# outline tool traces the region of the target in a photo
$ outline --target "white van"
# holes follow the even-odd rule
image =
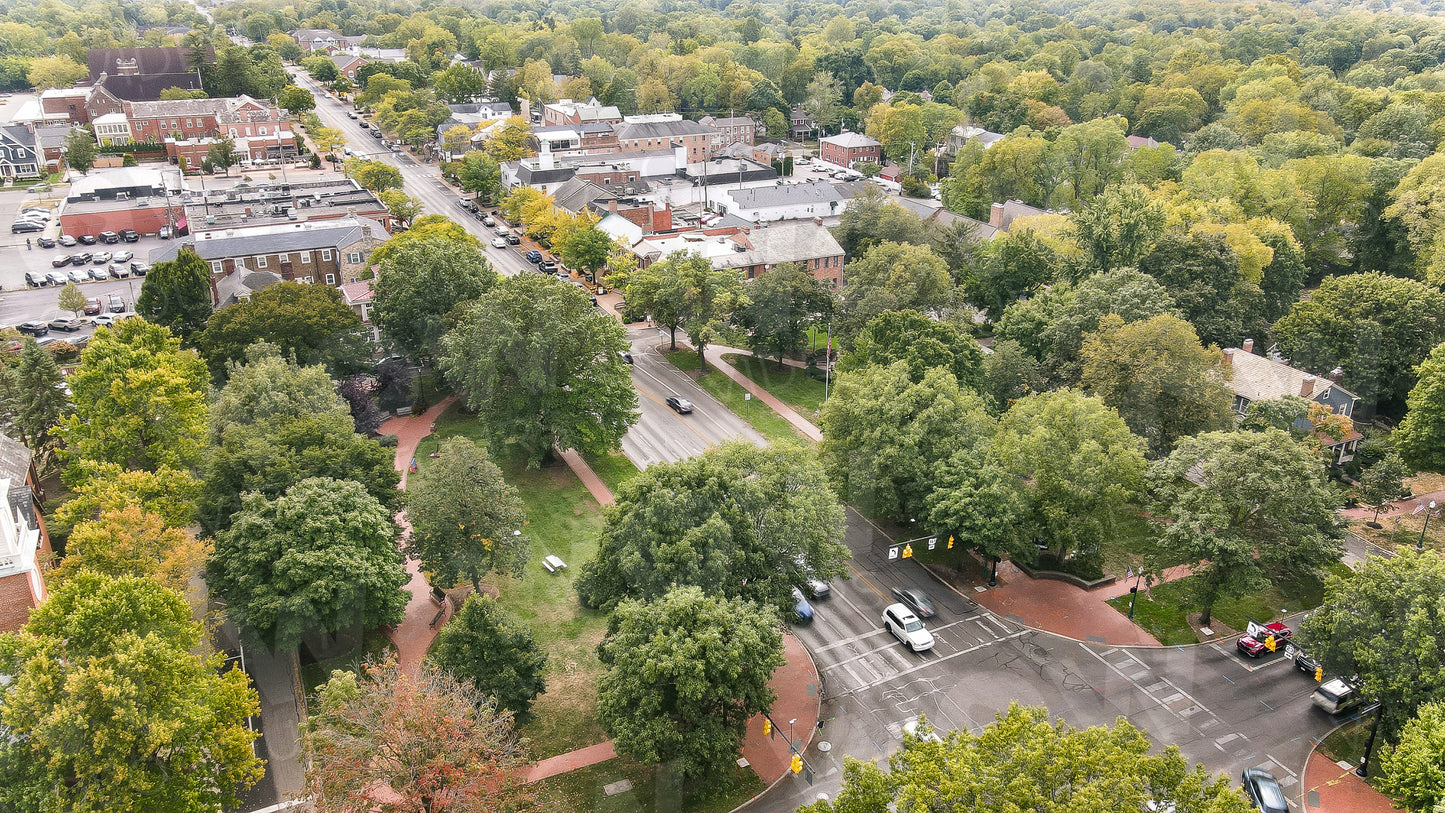
[[[1332,715],[1338,715],[1359,705],[1365,700],[1356,688],[1340,678],[1334,678],[1322,683],[1314,692],[1311,699],[1315,706]]]

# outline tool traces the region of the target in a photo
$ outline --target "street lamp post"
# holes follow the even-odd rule
[[[1131,599],[1127,618],[1133,620],[1135,609],[1135,602],[1137,597],[1139,582],[1143,575],[1141,566],[1136,573],[1136,584],[1130,589]]]
[[[1420,537],[1417,542],[1417,551],[1423,551],[1425,536],[1432,513],[1436,510],[1437,505],[1436,501],[1431,500],[1425,513],[1425,518]]]

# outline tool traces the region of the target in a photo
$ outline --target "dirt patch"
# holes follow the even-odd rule
[[[1208,628],[1213,634],[1207,634],[1203,631],[1205,626],[1200,623],[1203,614],[1197,612],[1187,614],[1186,621],[1201,641],[1223,640],[1240,636],[1241,632],[1230,627],[1222,622],[1218,617],[1212,618]]]
[[[1445,475],[1428,472],[1423,472],[1412,477],[1406,478],[1404,482],[1410,487],[1413,494],[1417,495],[1426,494],[1437,491],[1445,490]]]

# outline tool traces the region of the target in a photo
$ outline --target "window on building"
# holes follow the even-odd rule
[[[351,264],[360,264],[363,259],[362,252],[352,252],[347,255],[347,262]]]
[[[259,135],[263,136],[267,135],[267,128],[264,126],[260,126],[258,130]]]
[[[306,276],[301,280],[308,284],[314,283],[314,276]]]
[[[229,129],[229,136],[234,139],[237,135],[237,129],[233,127]]]
[[[193,119],[187,119],[186,122],[186,128],[190,128],[194,127],[194,123]]]
[[[321,261],[332,261],[332,252],[329,248],[321,251]]]
[[[305,264],[309,264],[311,260],[310,252],[299,252],[299,262]]]
[[[218,260],[214,260],[210,263],[212,272],[216,274],[222,273],[223,267],[222,262]]]
[[[335,274],[326,274],[325,277],[326,284],[329,286],[335,285]]]

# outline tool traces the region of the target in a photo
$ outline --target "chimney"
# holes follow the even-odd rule
[[[1004,204],[995,202],[991,205],[989,222],[992,227],[996,229],[1003,229]]]
[[[1328,377],[1331,382],[1336,385],[1341,385],[1344,372],[1342,368],[1338,366],[1329,373]]]
[[[823,226],[823,222],[821,217],[814,217],[813,220],[816,226],[821,227]]]
[[[615,198],[608,201],[608,209],[609,213],[615,214],[618,210],[617,201]]]
[[[544,170],[551,170],[555,168],[554,156],[551,151],[549,142],[543,142],[538,157],[539,169]]]
[[[1245,353],[1252,353],[1254,342],[1253,338],[1246,338],[1243,343],[1242,348]]]
[[[1223,350],[1223,355],[1222,362],[1224,366],[1232,366],[1232,361],[1235,350],[1232,348],[1227,348]]]
[[[1308,398],[1312,396],[1315,383],[1317,379],[1314,375],[1306,375],[1302,381],[1299,396],[1301,397]]]

